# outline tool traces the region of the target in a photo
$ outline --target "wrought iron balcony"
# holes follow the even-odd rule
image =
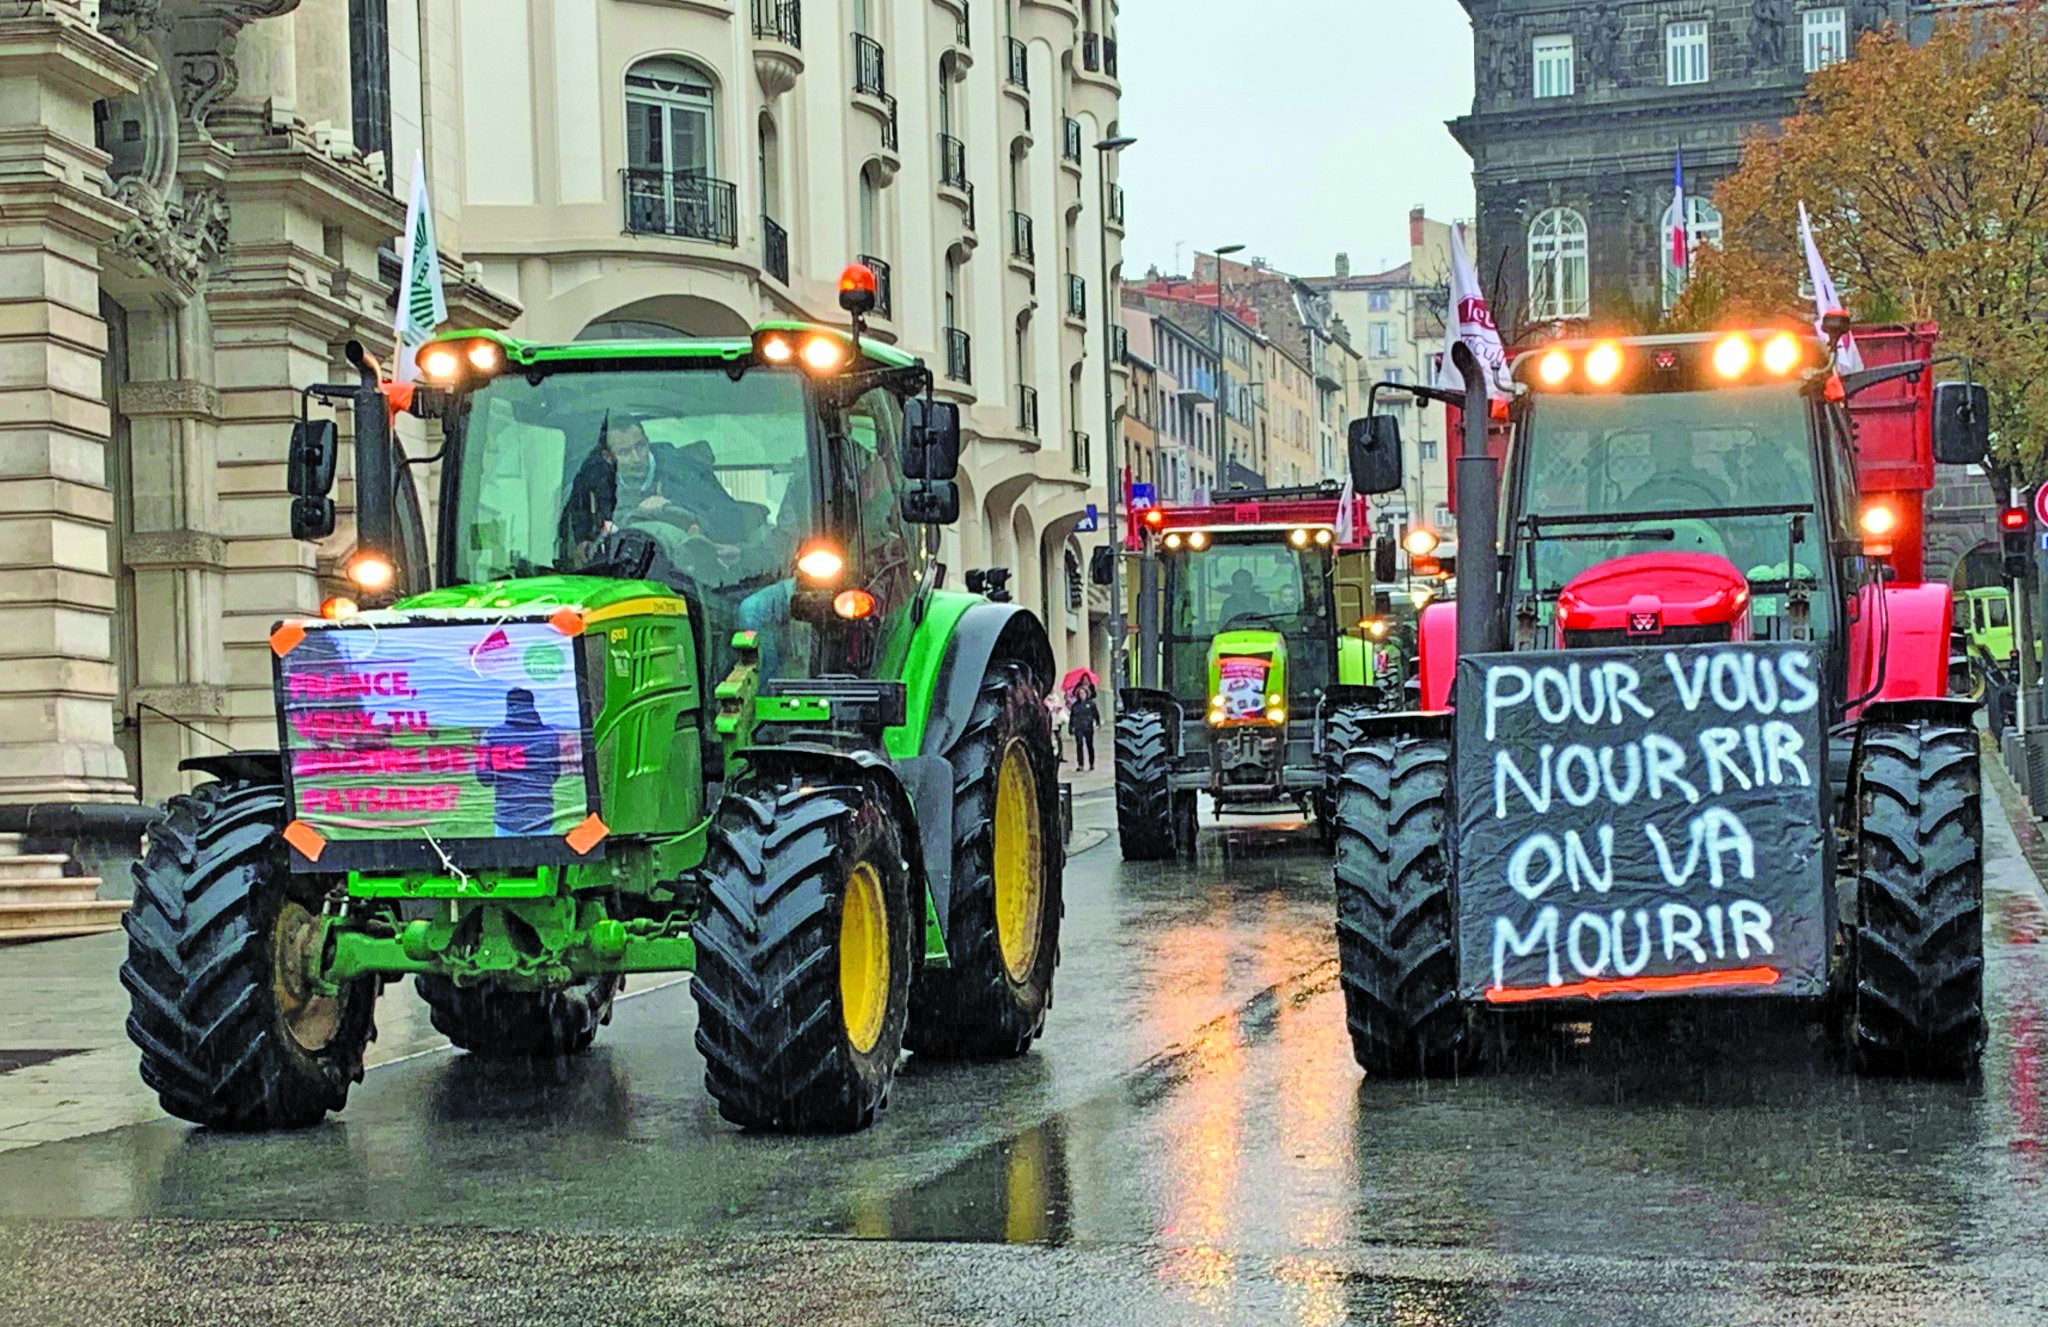
[[[945,330],[946,375],[949,380],[965,384],[972,384],[971,337],[962,329],[948,326]]]
[[[1021,89],[1028,89],[1028,53],[1024,43],[1015,38],[1006,38],[1007,66],[1007,82]]]
[[[855,77],[854,88],[856,92],[880,98],[886,96],[885,61],[884,50],[880,43],[862,34],[854,34],[852,39]]]
[[[800,49],[800,0],[753,0],[752,10],[754,34],[757,39],[772,40]]]
[[[891,294],[891,276],[889,263],[877,257],[863,254],[859,256],[859,261],[873,271],[877,280],[876,304],[874,311],[876,315],[886,317],[891,316],[892,309]]]
[[[1111,327],[1111,358],[1120,364],[1128,359],[1128,330],[1120,324]]]
[[[788,236],[786,230],[773,219],[764,213],[762,217],[763,233],[763,268],[770,275],[787,285],[789,278]]]
[[[1078,120],[1070,116],[1062,116],[1062,156],[1067,161],[1078,165],[1082,159],[1082,126]]]
[[[621,171],[626,230],[632,233],[661,234],[737,247],[736,185],[698,172],[674,172],[651,169],[628,168]]]
[[[1086,319],[1087,313],[1086,282],[1080,275],[1069,273],[1067,280],[1067,289],[1066,312],[1069,317],[1079,319]]]
[[[1102,40],[1103,54],[1103,70],[1111,79],[1118,78],[1117,43],[1113,37],[1104,36]]]
[[[964,143],[956,137],[943,133],[938,136],[940,159],[940,184],[964,191],[968,187]]]
[[[1028,214],[1012,211],[1010,215],[1010,230],[1011,256],[1027,263],[1035,263],[1033,220]]]
[[[1038,393],[1036,389],[1027,385],[1019,387],[1018,427],[1036,436],[1039,431]]]

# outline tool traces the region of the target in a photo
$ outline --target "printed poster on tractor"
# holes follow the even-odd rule
[[[1823,993],[1829,930],[1822,813],[1827,768],[1819,668],[1807,645],[1756,643],[1472,656],[1460,659],[1456,681],[1456,785],[1461,991],[1467,998],[1503,1004],[1551,998]]]
[[[596,804],[589,714],[579,677],[578,640],[548,620],[279,630],[287,650],[273,637],[280,718],[294,822],[286,832],[299,869],[460,869],[588,860],[603,831]]]

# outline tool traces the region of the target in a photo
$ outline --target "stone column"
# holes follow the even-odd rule
[[[135,92],[150,66],[88,25],[75,4],[35,0],[0,16],[0,801],[124,799],[134,795],[124,760],[113,739],[117,680],[109,640],[115,589],[109,573],[108,527],[113,516],[104,460],[110,418],[100,382],[107,332],[98,312],[100,248],[118,232],[126,213],[103,194],[107,157],[94,147],[93,102]]]

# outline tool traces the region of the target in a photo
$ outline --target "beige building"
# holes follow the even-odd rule
[[[1084,511],[1105,489],[1120,371],[1110,364],[1101,274],[1118,279],[1122,209],[1112,154],[1093,150],[1119,116],[1112,5],[1020,0],[668,0],[20,0],[0,16],[0,193],[10,223],[0,271],[9,346],[0,377],[0,801],[157,799],[178,786],[177,759],[228,745],[275,745],[265,633],[279,615],[314,611],[351,546],[348,523],[317,547],[289,539],[283,459],[304,386],[341,378],[344,341],[388,345],[403,194],[416,153],[429,169],[453,325],[505,326],[534,339],[738,332],[764,316],[838,318],[832,278],[856,254],[881,260],[889,301],[875,331],[926,358],[966,419],[962,523],[945,537],[949,565],[1015,567],[1017,600],[1045,613],[1062,666],[1103,663],[1102,598],[1077,592]]]
[[[1262,395],[1261,425],[1265,429],[1266,479],[1271,486],[1288,486],[1316,483],[1330,477],[1318,454],[1318,392],[1308,369],[1275,340],[1263,337],[1260,343]]]

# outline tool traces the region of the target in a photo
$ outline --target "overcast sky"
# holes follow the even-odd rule
[[[1304,275],[1328,274],[1337,251],[1348,251],[1355,273],[1396,265],[1407,257],[1406,216],[1415,203],[1444,221],[1471,217],[1470,162],[1443,122],[1470,109],[1472,90],[1471,26],[1455,0],[1122,0],[1117,30],[1123,130],[1141,140],[1124,153],[1121,178],[1128,201],[1124,272],[1135,279],[1154,263],[1167,272],[1191,268],[1193,251],[1237,242],[1280,269]]]

